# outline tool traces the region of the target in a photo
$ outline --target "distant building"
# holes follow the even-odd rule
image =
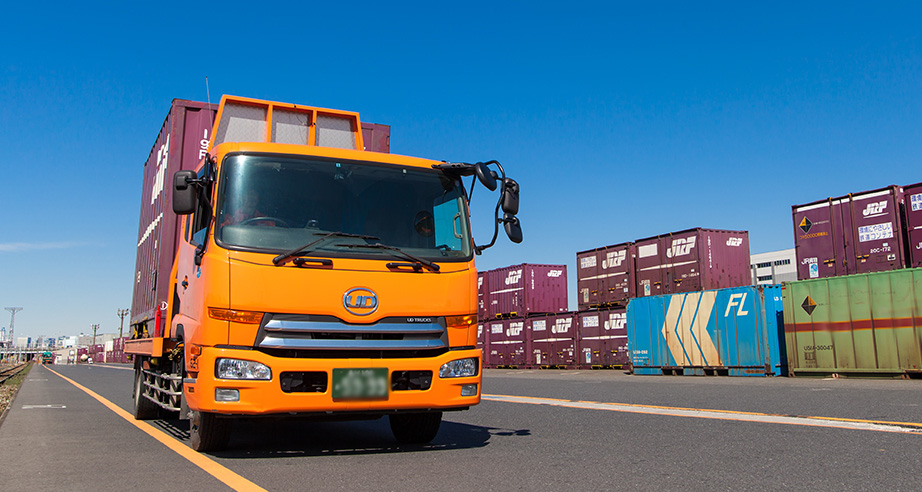
[[[76,346],[78,337],[74,336],[63,336],[58,338],[56,343],[56,347],[66,348],[70,348]]]
[[[106,334],[98,333],[95,338],[95,342],[97,345],[101,345],[111,341],[117,338],[117,334]],[[82,346],[91,346],[94,342],[94,338],[92,334],[81,334],[77,340],[77,345]]]
[[[751,255],[751,259],[752,285],[770,285],[797,280],[797,273],[795,251],[793,248],[779,251],[756,254]]]

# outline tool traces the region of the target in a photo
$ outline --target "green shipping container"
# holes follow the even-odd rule
[[[922,268],[797,281],[785,284],[782,291],[789,369],[792,375],[812,373],[854,375],[901,375],[905,377],[922,377]]]

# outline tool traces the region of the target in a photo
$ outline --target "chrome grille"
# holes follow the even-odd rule
[[[446,349],[448,345],[446,323],[444,317],[420,318],[410,318],[406,317],[386,318],[374,324],[348,324],[336,318],[328,317],[289,315],[274,315],[263,321],[255,346],[264,349],[339,351],[421,351]]]

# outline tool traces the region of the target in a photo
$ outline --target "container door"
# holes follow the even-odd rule
[[[901,193],[895,186],[884,190],[853,196],[850,204],[852,243],[854,247],[854,273],[865,273],[894,270],[903,267],[903,246],[899,208]]]
[[[533,366],[539,366],[548,365],[549,353],[550,336],[549,324],[553,324],[553,317],[543,316],[531,318],[526,319],[526,328],[531,343],[527,353],[527,364]]]
[[[792,207],[798,280],[824,278],[845,274],[845,245],[841,230],[842,219],[839,211],[841,200],[830,200],[807,205]]]
[[[601,334],[602,318],[607,315],[607,310],[579,313],[578,336],[577,335],[578,349],[577,361],[579,366],[586,366],[601,365],[603,356],[603,344],[601,340],[602,332]]]
[[[665,366],[675,366],[675,361],[671,360],[665,339],[665,316],[668,297],[663,296],[645,298],[643,297],[632,300],[627,306],[627,329],[630,347],[630,360],[634,374],[645,375],[662,375],[661,368]]]
[[[605,248],[600,273],[601,282],[600,289],[600,303],[607,305],[626,305],[627,300],[634,296],[634,248],[632,243],[626,243]]]
[[[580,311],[599,304],[599,296],[600,286],[599,269],[603,260],[599,258],[604,254],[604,250],[595,250],[577,253],[577,286],[578,304]]]
[[[922,183],[910,186],[904,188],[904,200],[905,224],[904,233],[906,238],[907,266],[911,268],[922,267]]]
[[[510,319],[504,324],[509,344],[509,351],[508,364],[516,366],[524,366],[526,363],[526,332],[524,328],[525,322],[523,318]]]
[[[503,322],[500,319],[487,324],[488,329],[487,338],[487,344],[489,352],[489,359],[492,367],[505,365],[505,338]]]
[[[489,271],[490,305],[488,309],[493,309],[490,313],[493,317],[511,316],[524,312],[525,298],[523,272],[523,265],[518,265]]]
[[[701,244],[701,240],[705,239],[703,234],[700,230],[696,230],[670,236],[664,239],[665,257],[665,270],[666,274],[665,285],[666,293],[673,293],[698,291],[702,289],[701,283],[700,270],[702,251],[706,251],[706,244]]]
[[[550,341],[550,360],[549,365],[556,366],[571,365],[574,361],[575,338],[576,334],[575,317],[571,314],[567,313],[554,316],[548,319],[553,319],[553,323],[550,327],[551,332],[549,337]]]
[[[665,256],[660,244],[661,242],[659,238],[651,238],[636,243],[636,251],[637,255],[635,260],[636,282],[636,297],[646,297],[660,295],[664,292],[663,282],[664,278],[662,267],[663,263],[660,259]]]
[[[626,308],[614,308],[600,313],[602,322],[601,331],[602,340],[601,355],[601,363],[606,366],[623,366],[628,364],[626,320]]]

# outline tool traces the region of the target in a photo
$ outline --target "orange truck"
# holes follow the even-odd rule
[[[139,247],[159,247],[173,265],[166,281],[154,272],[147,283],[140,280],[153,261],[139,252],[135,298],[157,291],[163,299],[153,315],[132,315],[132,337],[125,350],[135,357],[134,414],[138,420],[175,415],[190,420],[191,447],[199,451],[225,448],[235,419],[268,416],[345,419],[377,419],[386,415],[396,440],[407,443],[426,443],[436,437],[444,411],[465,410],[481,402],[482,354],[477,347],[477,274],[473,257],[494,244],[501,224],[512,242],[523,240],[517,215],[519,187],[498,162],[454,163],[368,151],[358,113],[227,96],[222,99],[213,122],[199,123],[189,144],[176,142],[152,153],[161,164],[145,176]],[[478,184],[498,192],[492,241],[478,247],[472,238],[469,214],[470,190]],[[197,151],[194,169],[181,169],[169,174],[172,148]],[[145,226],[143,217],[148,198],[152,205],[162,199],[172,203]],[[177,225],[171,238],[151,233],[166,222]],[[214,108],[201,105],[202,115],[214,115]]]

